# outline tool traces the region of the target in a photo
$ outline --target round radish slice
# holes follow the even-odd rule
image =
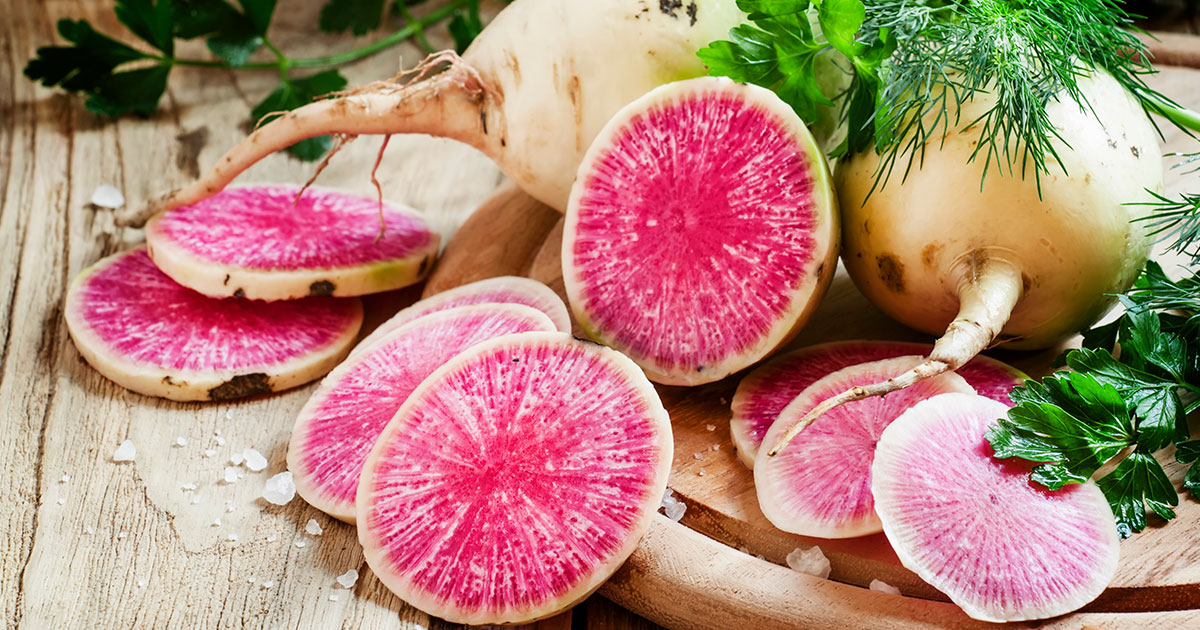
[[[741,381],[732,400],[731,436],[740,461],[751,470],[764,436],[784,408],[809,385],[828,374],[855,364],[909,355],[928,355],[933,345],[907,342],[854,340],[833,342],[806,347],[780,356],[756,368]],[[979,394],[1009,404],[1008,393],[1029,377],[1007,364],[982,355],[978,355],[956,371]]]
[[[631,356],[656,383],[689,385],[714,381],[756,362],[799,331],[825,291],[836,267],[837,239],[836,202],[823,156],[797,115],[770,90],[708,76],[661,86],[625,107],[606,126],[589,149],[579,169],[564,224],[563,275],[571,309],[588,335]]]
[[[513,276],[503,276],[478,281],[448,290],[419,301],[397,313],[360,342],[352,353],[356,353],[402,325],[428,314],[451,308],[475,304],[503,303],[520,304],[534,308],[546,314],[554,323],[557,330],[570,333],[571,323],[566,306],[554,291],[542,283],[528,278]]]
[[[332,369],[347,353],[361,325],[362,311],[359,299],[315,298],[276,303],[207,297],[179,285],[159,271],[142,248],[107,257],[81,273],[68,289],[65,306],[67,327],[81,355],[100,373],[122,386],[139,393],[176,400],[225,400],[290,388],[312,380]]]
[[[313,296],[354,296],[397,289],[418,282],[433,268],[441,238],[412,212],[386,203],[383,207],[384,230],[381,234],[379,206],[377,200],[335,191],[309,188],[297,199],[301,187],[280,185],[230,188],[193,205],[179,207],[155,216],[146,227],[148,250],[156,265],[180,284],[210,296],[277,300]]]
[[[300,495],[313,506],[334,517],[349,522],[354,522],[355,496],[363,463],[379,435],[411,392],[433,371],[470,346],[503,335],[534,331],[555,332],[554,323],[542,312],[527,306],[511,304],[486,304],[459,307],[432,314],[398,328],[369,346],[362,348],[327,376],[301,411],[294,427],[288,451],[288,465]]]
[[[947,392],[975,393],[964,379],[952,373],[945,373],[883,397],[876,397],[850,403],[826,413],[800,433],[785,450],[772,457],[761,451],[754,465],[754,479],[760,508],[771,523],[783,531],[822,538],[846,538],[866,535],[882,531],[870,490],[872,464],[876,443],[886,427],[906,410],[921,400]],[[767,441],[776,440],[796,421],[820,402],[853,386],[878,382],[903,373],[921,362],[922,356],[908,356],[854,365],[832,373],[814,382],[786,407],[765,437]]]
[[[904,565],[947,596],[973,618],[994,622],[1049,618],[1078,609],[1098,596],[1112,579],[1118,563],[1119,541],[1112,511],[1102,492],[1091,481],[1052,492],[1028,481],[1033,464],[1018,460],[995,460],[984,432],[1009,410],[1005,405],[979,396],[947,393],[916,404],[888,427],[879,442],[872,471],[872,489],[885,534]]]
[[[357,498],[358,531],[366,559],[380,580],[401,598],[425,612],[460,624],[520,623],[548,616],[577,602],[598,587],[627,558],[651,522],[664,494],[673,450],[669,418],[650,382],[636,365],[617,352],[558,333],[528,333],[487,341],[449,361],[420,385],[385,429],[364,467]]]

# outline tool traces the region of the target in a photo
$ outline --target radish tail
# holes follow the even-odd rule
[[[925,361],[908,371],[882,382],[864,386],[856,386],[821,402],[793,424],[768,452],[768,456],[774,456],[783,450],[794,437],[825,413],[847,403],[875,396],[883,396],[945,372],[956,370],[989,346],[1002,330],[1022,294],[1021,271],[1011,264],[998,258],[988,258],[977,249],[967,261],[970,267],[959,289],[960,309]]]

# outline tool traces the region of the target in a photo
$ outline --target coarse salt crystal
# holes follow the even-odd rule
[[[274,535],[270,535],[266,537],[266,542],[271,543],[269,542],[274,542],[279,539]]]
[[[235,533],[232,533],[228,534],[227,539],[230,541],[235,541],[238,539],[238,535]]]
[[[226,444],[226,440],[223,436],[217,435],[214,439],[215,443],[219,446],[223,446]]]
[[[705,476],[706,472],[702,469],[697,472],[698,476]]]
[[[306,546],[306,542],[301,540],[302,541],[297,541],[294,543],[297,548],[303,548]]]
[[[236,510],[236,506],[231,500],[226,502],[225,510],[227,513],[231,513]]]
[[[213,457],[216,453],[216,451],[212,449],[206,449],[203,453],[204,457],[209,458]]]
[[[91,535],[95,533],[94,527],[89,525],[84,528],[84,533],[88,535]]]
[[[323,532],[323,530],[319,523],[314,519],[309,519],[305,527],[305,531],[309,534],[313,536],[320,536]]]
[[[271,580],[266,580],[268,581],[264,581],[261,585],[263,589],[269,589],[273,587],[275,583]]]
[[[699,460],[701,460],[703,457],[701,453],[698,452],[693,454],[694,459]]]
[[[227,484],[232,484],[237,482],[238,480],[237,470],[232,467],[226,467],[224,470],[223,481]]]
[[[230,463],[234,466],[238,466],[242,464],[244,460],[244,456],[240,453],[234,452],[230,457]]]
[[[360,574],[354,569],[350,569],[343,574],[336,577],[336,582],[345,589],[351,589],[355,584]]]
[[[786,556],[786,562],[789,568],[795,571],[815,576],[826,580],[831,572],[831,564],[818,546],[814,546],[806,550],[796,548]]]
[[[714,444],[711,446],[711,450],[714,451],[718,451],[720,447],[720,445],[718,444]]]
[[[337,594],[331,594],[328,596],[330,601],[338,601],[339,598]]]
[[[181,489],[184,491],[192,491],[197,490],[198,486],[196,482],[189,482],[181,484]]]
[[[220,518],[216,518],[211,524],[212,527],[220,527],[221,525],[221,520]]]
[[[194,495],[191,499],[191,503],[194,504],[199,504],[201,501],[201,496],[197,495]]]
[[[182,436],[176,438],[175,443],[174,443],[176,447],[183,447],[187,445],[187,439]]]
[[[56,501],[57,504],[61,505],[65,504],[66,500],[65,497],[59,497]]]
[[[222,436],[222,430],[218,428],[214,428],[214,436]],[[227,412],[226,417],[227,419],[231,417],[231,412]]]
[[[125,439],[114,452],[112,456],[112,461],[117,462],[135,461],[136,457],[136,448],[131,440]]]
[[[286,505],[294,498],[296,489],[291,472],[286,471],[277,474],[268,479],[265,484],[263,489],[262,496],[265,500],[275,505]]]
[[[665,515],[673,521],[679,522],[686,511],[686,505],[675,497],[672,489],[668,488],[665,493],[661,505]]]
[[[877,579],[873,579],[868,586],[870,590],[898,596],[901,595],[900,589]]]
[[[102,184],[94,190],[90,200],[91,204],[102,208],[113,209],[121,208],[125,203],[125,199],[121,190],[109,184]]]
[[[260,472],[266,469],[268,465],[268,461],[263,455],[253,448],[248,448],[244,450],[243,455],[246,468],[254,472]]]
[[[70,480],[70,475],[65,473],[61,476],[61,477],[59,481],[60,484],[65,484],[69,482]]]
[[[255,583],[257,579],[255,576],[250,576],[246,579],[248,583]]]
[[[128,534],[127,532],[122,531],[117,534],[117,538],[119,539],[123,539],[127,538]]]
[[[143,579],[138,579],[140,580],[137,580],[136,584],[138,588],[144,588],[147,584],[147,580]]]
[[[713,424],[706,424],[706,430],[710,432],[715,431],[717,427]]]
[[[225,414],[225,418],[228,420],[232,419],[233,415],[232,410],[227,410]],[[218,436],[220,434],[220,430],[218,428],[217,432]]]

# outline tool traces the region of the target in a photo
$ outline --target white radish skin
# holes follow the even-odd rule
[[[980,140],[980,127],[950,132],[941,146],[931,143],[903,182],[901,172],[909,154],[897,158],[897,169],[886,186],[871,192],[880,158],[871,151],[841,162],[835,175],[843,218],[843,261],[857,287],[885,313],[910,327],[933,334],[943,334],[927,361],[905,375],[833,397],[799,420],[771,450],[776,452],[821,413],[846,402],[891,392],[938,373],[956,369],[994,342],[1019,350],[1050,347],[1095,322],[1114,303],[1110,295],[1127,290],[1147,258],[1150,244],[1141,226],[1129,222],[1143,212],[1143,207],[1124,205],[1148,199],[1145,190],[1162,191],[1162,159],[1155,130],[1136,100],[1106,73],[1080,79],[1079,86],[1095,115],[1068,98],[1050,104],[1046,111],[1064,141],[1053,141],[1066,173],[1048,156],[1049,173],[1041,175],[1041,198],[1030,166],[1022,178],[992,165],[980,190],[981,162],[967,162]],[[963,107],[960,121],[974,121],[990,108],[995,98],[985,93]]]
[[[598,3],[575,0],[518,0],[502,11],[459,59],[452,53],[439,54],[426,61],[449,62],[449,68],[431,77],[418,74],[414,82],[381,81],[336,98],[307,105],[267,123],[232,150],[198,180],[161,198],[146,209],[149,213],[202,200],[223,188],[238,174],[267,155],[303,139],[326,134],[376,134],[421,133],[460,140],[486,153],[527,193],[554,208],[565,209],[575,171],[592,139],[618,109],[660,84],[706,74],[695,52],[710,42],[722,38],[745,17],[731,0],[693,0],[677,6],[645,0],[606,0]],[[428,75],[440,70],[431,64],[420,71]],[[125,217],[132,224],[149,215]]]

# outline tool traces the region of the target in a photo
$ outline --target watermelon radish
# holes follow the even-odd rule
[[[453,308],[426,316],[395,329],[369,346],[363,347],[328,375],[301,411],[293,429],[287,457],[299,494],[313,506],[338,519],[353,523],[355,495],[362,466],[376,439],[411,392],[435,369],[470,346],[498,336],[531,331],[555,331],[555,325],[544,313],[527,306],[512,304],[483,304]]]
[[[1115,575],[1119,554],[1117,529],[1113,527],[1113,513],[1103,494],[1094,483],[1074,484],[1053,492],[1029,482],[1032,463],[1016,460],[996,460],[983,434],[1009,410],[1004,405],[980,396],[946,393],[918,403],[890,425],[879,440],[872,470],[872,491],[884,532],[904,565],[947,596],[973,618],[994,622],[1049,618],[1078,609],[1098,596]]]
[[[859,363],[916,354],[929,355],[932,345],[904,342],[858,340],[833,342],[806,347],[777,357],[755,369],[740,382],[732,400],[731,435],[740,461],[751,470],[764,436],[784,408],[802,391],[818,379],[837,370]],[[979,394],[1009,404],[1008,392],[1029,377],[1009,365],[979,354],[956,372]]]
[[[375,445],[363,470],[357,497],[358,532],[368,564],[383,583],[405,601],[422,610],[455,623],[519,623],[546,617],[575,603],[597,588],[629,555],[650,524],[664,494],[673,451],[670,421],[652,385],[634,363],[615,351],[559,333],[525,333],[482,342],[441,367],[411,394]]]
[[[359,299],[317,298],[272,303],[207,297],[177,284],[157,269],[143,247],[105,258],[82,272],[68,289],[65,305],[67,327],[81,355],[105,377],[134,392],[176,400],[224,400],[286,389],[313,380],[333,368],[347,353],[362,322],[362,308]]]
[[[528,278],[513,276],[503,276],[481,280],[444,291],[416,303],[402,310],[381,325],[357,345],[351,356],[399,327],[422,316],[447,309],[466,305],[491,303],[520,304],[534,308],[546,314],[554,323],[557,330],[570,333],[571,327],[569,314],[565,305],[555,292],[542,283]]]
[[[355,296],[397,289],[420,281],[433,268],[441,238],[411,211],[389,204],[379,205],[378,200],[331,190],[309,188],[302,193],[297,185],[233,187],[197,203],[157,214],[146,226],[148,250],[156,265],[177,282],[212,297],[232,296],[268,300],[292,299],[308,296]]]
[[[663,85],[623,108],[592,143],[579,169],[564,224],[563,275],[571,309],[588,335],[629,355],[656,383],[689,385],[714,381],[758,361],[798,332],[813,311],[835,271],[838,235],[836,205],[823,155],[798,116],[771,91],[718,78],[707,77]]]
[[[861,400],[830,411],[797,437],[788,450],[772,458],[761,451],[753,468],[759,506],[769,521],[783,531],[821,538],[847,538],[877,533],[881,529],[870,490],[872,464],[876,443],[886,427],[906,410],[921,400],[947,392],[975,393],[963,378],[953,373],[945,373],[888,396]],[[825,399],[853,386],[900,374],[921,362],[923,356],[904,356],[849,366],[817,380],[792,401],[780,414],[779,419],[766,434],[766,440],[776,438],[794,420]]]

